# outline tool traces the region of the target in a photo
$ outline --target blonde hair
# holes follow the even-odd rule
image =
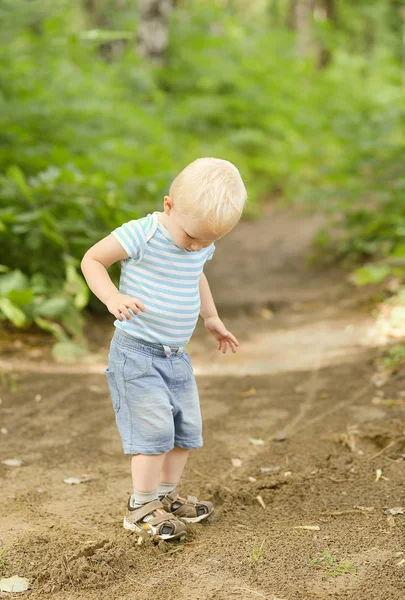
[[[169,194],[173,201],[176,208],[179,212],[206,220],[209,226],[215,233],[232,229],[241,217],[247,196],[246,190],[238,169],[229,161],[216,158],[200,158],[185,167],[174,180],[169,190]]]

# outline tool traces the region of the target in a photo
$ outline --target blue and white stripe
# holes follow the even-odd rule
[[[197,252],[188,252],[175,245],[166,229],[159,223],[151,238],[150,234],[154,226],[154,215],[149,215],[144,218],[126,223],[111,232],[128,254],[128,258],[121,262],[120,293],[141,299],[146,308],[145,313],[140,312],[136,316],[131,311],[132,319],[123,321],[115,320],[114,326],[144,341],[172,346],[181,346],[187,344],[195,328],[198,319],[200,308],[199,282],[205,262],[211,259],[215,250],[214,244]]]

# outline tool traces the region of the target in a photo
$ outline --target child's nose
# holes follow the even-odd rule
[[[195,251],[200,251],[203,247],[203,243],[201,243],[193,242],[191,246],[192,250]]]

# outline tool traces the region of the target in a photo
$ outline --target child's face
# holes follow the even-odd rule
[[[207,247],[225,235],[226,231],[218,233],[212,232],[206,222],[195,217],[190,217],[180,212],[176,208],[173,202],[169,196],[165,196],[164,203],[165,225],[174,243],[181,248],[190,252],[199,251]]]

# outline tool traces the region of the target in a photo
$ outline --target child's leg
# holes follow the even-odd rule
[[[190,451],[176,446],[166,454],[164,459],[160,481],[158,488],[158,495],[166,510],[177,516],[187,522],[198,522],[210,516],[214,509],[211,502],[198,499],[192,495],[185,498],[180,497],[175,489],[180,480],[183,471]]]
[[[172,450],[165,455],[160,476],[160,485],[159,494],[163,494],[169,492],[176,487],[180,480],[189,455],[189,450],[175,446]],[[172,489],[168,489],[170,485]]]
[[[142,454],[137,454],[132,456],[131,464],[133,485],[134,489],[140,492],[153,492],[157,489],[160,479],[160,475],[163,463],[167,454],[146,455]]]

